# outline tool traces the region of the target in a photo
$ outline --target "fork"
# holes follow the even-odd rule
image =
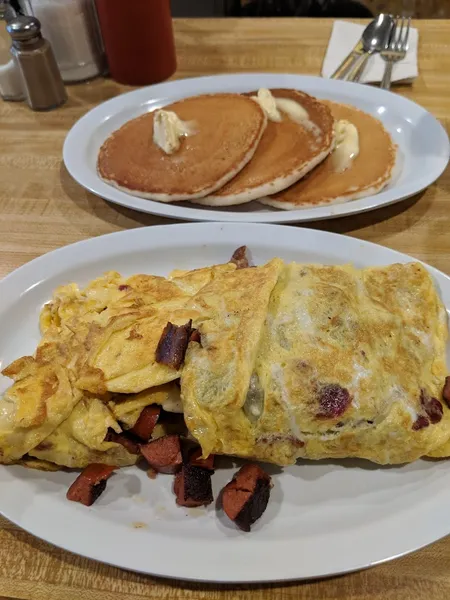
[[[405,58],[408,48],[408,41],[411,23],[411,17],[397,16],[388,47],[380,53],[382,58],[386,61],[386,65],[384,75],[381,84],[381,88],[386,89],[390,89],[391,85],[392,72],[394,63],[402,60]]]

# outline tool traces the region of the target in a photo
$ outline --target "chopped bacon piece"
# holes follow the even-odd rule
[[[426,415],[418,415],[412,426],[413,431],[418,431],[429,426],[430,424],[436,424],[440,422],[443,416],[443,408],[442,404],[438,399],[431,397],[422,389],[420,393],[420,403]]]
[[[319,398],[319,404],[320,410],[316,417],[323,418],[337,418],[343,414],[351,403],[351,398],[348,390],[336,384],[325,385],[320,391]]]
[[[193,329],[189,339],[189,342],[194,342],[201,343],[201,337],[200,333],[197,329]]]
[[[450,407],[450,376],[446,376],[445,382],[443,390],[443,397],[449,409]]]
[[[108,441],[120,444],[131,454],[135,454],[136,455],[140,454],[139,443],[131,438],[127,433],[117,433],[113,430],[109,429],[104,441]]]
[[[182,457],[180,439],[178,435],[174,434],[169,434],[144,445],[140,446],[141,453],[152,468],[161,473],[175,473],[182,467]]]
[[[152,435],[154,429],[158,421],[161,411],[161,407],[157,405],[150,405],[143,409],[136,423],[128,432],[136,436],[141,440],[145,442],[149,441]]]
[[[422,400],[422,405],[432,425],[441,421],[443,414],[443,407],[441,402],[435,398],[423,396]]]
[[[169,322],[164,329],[158,344],[156,351],[156,362],[166,365],[178,370],[183,362],[190,337],[192,333],[192,319],[189,322],[182,326],[175,325]]]
[[[421,405],[425,412],[431,424],[435,424],[441,421],[443,414],[443,407],[441,402],[435,398],[431,397],[426,393],[424,389],[421,389],[420,396],[420,401]]]
[[[102,493],[105,489],[107,480],[117,467],[103,464],[93,463],[86,467],[71,485],[66,495],[67,499],[72,501],[79,502],[87,506],[91,506]]]
[[[43,451],[50,450],[54,448],[54,443],[50,441],[44,439],[43,441],[36,446],[36,450]]]
[[[412,428],[415,432],[416,431],[420,430],[429,426],[429,421],[427,417],[422,415],[419,415],[414,423],[413,422]]]
[[[180,472],[176,474],[174,485],[174,492],[176,496],[176,501],[179,506],[192,507],[207,505],[211,503],[213,499],[211,480],[211,471],[197,466],[187,464],[182,467]]]
[[[232,481],[227,484],[223,489],[222,494],[222,506],[224,511],[231,520],[235,522],[238,527],[244,531],[250,531],[251,526],[255,521],[261,517],[267,506],[270,497],[271,479],[269,475],[255,463],[248,463],[243,466],[235,475]]]
[[[238,270],[239,269],[247,268],[251,266],[251,260],[249,256],[249,252],[247,246],[241,246],[235,250],[230,260],[230,262],[235,264]]]
[[[190,452],[188,460],[189,464],[209,470],[214,472],[214,464],[215,456],[211,453],[206,459],[202,458],[202,449],[199,447],[194,449]]]

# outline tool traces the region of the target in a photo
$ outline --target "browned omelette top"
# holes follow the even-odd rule
[[[269,186],[264,195],[270,193],[270,185],[274,185],[274,181],[280,178],[288,178],[305,169],[313,162],[316,157],[330,150],[334,134],[333,130],[334,120],[328,107],[306,93],[287,89],[272,89],[271,94],[277,98],[286,98],[294,101],[301,105],[308,113],[310,122],[318,128],[313,130],[293,120],[283,113],[283,120],[279,122],[273,122],[269,120],[264,134],[252,159],[240,173],[218,191],[214,192],[213,196],[217,198],[237,194],[247,189],[258,188],[265,185]],[[254,91],[248,95],[254,96],[258,93]]]
[[[360,152],[350,167],[342,173],[335,172],[331,158],[325,160],[304,178],[289,188],[268,198],[272,205],[276,206],[277,202],[290,204],[294,207],[323,204],[329,203],[336,199],[348,197],[355,197],[373,188],[377,192],[390,180],[396,159],[396,148],[390,136],[379,120],[364,112],[350,106],[329,101],[322,102],[330,108],[335,120],[346,120],[354,124],[358,128]]]
[[[182,140],[180,149],[169,156],[153,142],[153,113],[149,113],[128,122],[110,136],[101,147],[98,158],[98,172],[102,178],[122,188],[146,194],[165,194],[167,202],[171,200],[171,196],[198,195],[209,192],[216,183],[223,185],[223,179],[235,175],[252,156],[265,127],[266,119],[262,110],[252,99],[236,94],[215,94],[187,98],[163,108],[175,112],[181,120],[191,122],[195,132]]]

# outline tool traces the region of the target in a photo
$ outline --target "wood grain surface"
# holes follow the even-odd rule
[[[292,599],[381,600],[447,600],[450,596],[450,537],[412,555],[363,572],[310,583],[231,587],[185,583],[136,575],[77,557],[30,536],[5,520],[0,518],[0,598],[24,598],[36,600],[79,600],[80,596],[89,600],[115,600],[149,598],[165,600],[198,599],[288,600]],[[170,221],[111,205],[84,190],[67,174],[61,159],[63,141],[70,127],[91,108],[127,89],[109,80],[97,80],[90,83],[69,87],[69,104],[58,110],[47,113],[32,113],[24,104],[0,103],[0,277],[37,256],[72,242],[122,229],[166,223]],[[325,20],[181,20],[175,22],[179,67],[176,78],[227,72],[263,71],[318,74],[333,22]],[[312,226],[376,242],[417,257],[448,273],[450,268],[450,169],[438,182],[419,196],[399,204],[363,215],[316,223]],[[397,92],[414,100],[432,112],[449,129],[450,121],[450,21],[422,21],[414,24],[420,28],[420,76],[412,86],[397,88]],[[335,552],[345,552],[345,548],[337,548]]]

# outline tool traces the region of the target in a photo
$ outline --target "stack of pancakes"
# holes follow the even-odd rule
[[[154,113],[148,113],[128,122],[110,136],[101,147],[97,165],[99,176],[109,184],[134,195],[163,202],[189,201],[206,206],[232,206],[256,200],[268,205],[285,210],[351,200],[378,193],[392,180],[396,159],[396,146],[380,121],[354,107],[331,101],[321,101],[303,92],[287,89],[265,91],[270,98],[269,107],[260,101],[256,91],[246,94],[221,93],[187,98],[164,108],[190,127],[190,134],[181,136],[178,150],[168,154],[154,140]],[[358,151],[351,154],[344,167],[336,168],[336,131],[340,123],[350,124],[355,132]],[[278,107],[275,115],[270,109],[270,102]]]

